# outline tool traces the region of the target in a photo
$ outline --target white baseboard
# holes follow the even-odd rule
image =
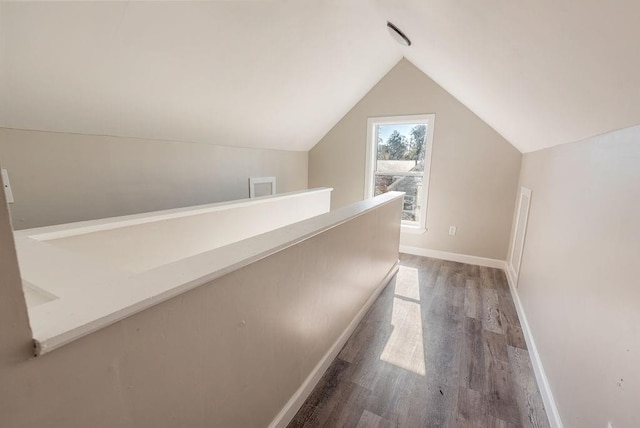
[[[508,268],[507,262],[503,262],[503,268],[505,272],[516,308],[530,356],[534,372],[548,418],[552,428],[564,428],[546,375],[526,316],[516,288],[516,282]]]
[[[441,251],[409,246],[400,245],[400,252],[408,254],[445,260],[469,264],[502,269],[505,265],[504,260],[493,259],[468,255]]]
[[[374,302],[382,291],[399,269],[399,262],[396,262],[376,288],[373,293],[351,322],[340,336],[317,364],[299,388],[274,419],[269,425],[269,428],[283,428],[287,426],[304,403],[349,338]]]
[[[513,279],[505,261],[453,253],[439,251],[407,246],[400,246],[400,252],[415,255],[476,265],[503,269],[506,275],[528,349],[536,379],[550,424],[552,428],[564,428],[546,375],[529,325]],[[350,324],[323,357],[300,387],[270,424],[268,428],[283,428],[287,426],[303,404],[371,306],[384,288],[400,267],[397,262],[387,274]]]
[[[511,292],[527,345],[533,368],[536,379],[550,424],[552,428],[564,428],[546,375],[529,325],[521,302],[516,287],[516,283],[508,266],[506,261],[460,254],[400,245],[400,252],[415,255],[463,263],[502,269],[506,274]]]

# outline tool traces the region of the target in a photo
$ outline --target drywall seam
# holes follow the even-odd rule
[[[269,428],[283,428],[287,426],[304,403],[349,338],[382,291],[387,285],[399,269],[399,262],[396,262],[389,271],[351,322],[314,368],[299,388],[269,425]]]
[[[468,264],[503,269],[505,262],[502,260],[494,259],[468,255],[441,251],[410,246],[400,245],[400,252],[408,254],[445,260]]]
[[[549,422],[552,428],[563,428],[563,426],[558,409],[539,354],[521,301],[515,285],[516,283],[512,277],[506,261],[504,261],[502,268],[506,275],[525,339],[535,375]]]

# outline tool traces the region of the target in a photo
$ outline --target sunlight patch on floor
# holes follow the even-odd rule
[[[380,357],[381,360],[423,376],[426,374],[420,301],[420,295],[418,273],[417,269],[401,266],[396,278],[395,289],[391,322],[393,329]]]
[[[408,267],[400,266],[400,268],[396,278],[395,291],[395,295],[418,301],[420,301],[419,276],[417,269]]]

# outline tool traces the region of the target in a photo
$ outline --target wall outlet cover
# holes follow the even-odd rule
[[[449,231],[449,235],[453,235],[452,236],[456,235],[457,227],[455,226],[450,226]]]

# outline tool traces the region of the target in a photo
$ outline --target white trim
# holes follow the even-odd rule
[[[435,119],[435,114],[422,114],[418,115],[391,116],[383,117],[370,117],[367,121],[367,130],[366,153],[365,162],[364,199],[372,198],[374,195],[375,184],[374,183],[374,175],[377,150],[377,125],[398,124],[427,123],[427,128],[425,146],[425,153],[422,192],[423,206],[421,207],[420,220],[419,225],[414,222],[402,222],[404,226],[416,227],[423,230],[426,230],[426,220],[428,201],[428,194],[432,156]]]
[[[521,187],[517,203],[517,211],[515,221],[515,227],[512,238],[511,249],[508,259],[507,269],[504,271],[508,271],[512,277],[514,286],[517,287],[520,268],[521,266],[526,236],[527,225],[531,201],[532,190],[525,187]],[[522,237],[519,248],[515,248],[516,244],[516,240],[520,232]],[[527,205],[523,213],[522,211],[522,202],[525,197],[527,201]],[[518,254],[518,259],[517,266],[514,266],[513,260],[515,254]],[[524,216],[524,220],[522,224],[522,231],[519,230],[520,220],[520,216]]]
[[[271,184],[271,195],[276,195],[276,177],[272,176],[267,177],[249,177],[249,190],[250,198],[256,198],[255,192],[255,188],[256,184]],[[266,194],[262,196],[267,196]]]
[[[505,262],[502,260],[494,259],[468,255],[441,251],[410,246],[400,245],[400,252],[403,253],[414,255],[464,263],[468,264],[503,269]]]
[[[297,197],[303,194],[309,195],[316,193],[331,192],[333,188],[318,187],[313,189],[297,191],[262,197],[255,199],[248,198],[202,205],[192,206],[121,216],[49,226],[14,231],[14,236],[19,239],[26,238],[42,241],[113,229],[147,223],[201,214],[233,208],[238,208],[257,204],[268,203],[275,200],[283,200]]]
[[[106,273],[93,281],[72,289],[73,294],[29,309],[29,316],[37,357],[141,311],[226,275],[248,265],[306,240],[401,198],[402,192],[389,192],[372,199],[362,201],[283,227],[245,239],[140,273],[134,274],[117,270],[103,269]],[[82,259],[64,259],[70,262],[81,260],[84,269],[94,275],[93,267],[103,267],[99,264],[89,265]],[[70,253],[50,251],[52,255],[68,257]],[[22,238],[23,245],[28,245],[29,238]],[[40,246],[45,244],[30,240]],[[56,317],[56,322],[51,322],[52,317]]]
[[[379,295],[399,269],[399,262],[396,262],[376,288],[373,293],[351,322],[318,363],[311,372],[300,387],[289,400],[270,424],[268,428],[278,428],[285,427],[289,424],[311,393],[333,361],[337,356],[344,345],[375,301]]]
[[[507,262],[504,262],[503,268],[505,271],[520,322],[528,349],[534,372],[551,428],[563,428],[563,426],[558,409],[539,354],[521,301],[516,288],[516,284],[507,266]]]

